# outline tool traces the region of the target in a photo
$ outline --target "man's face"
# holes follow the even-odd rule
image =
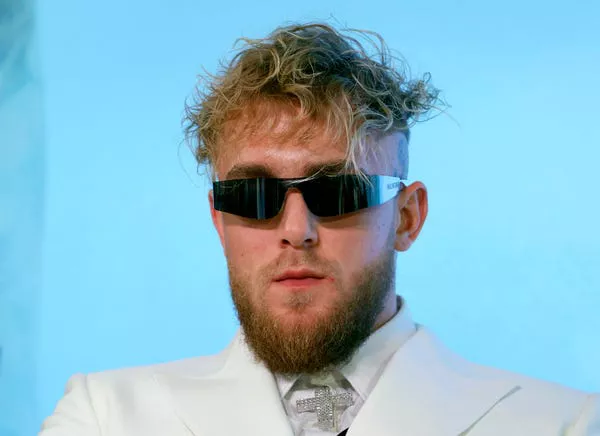
[[[401,196],[382,205],[334,218],[318,218],[311,213],[299,191],[288,190],[283,208],[277,217],[267,220],[253,220],[214,210],[210,195],[212,217],[221,241],[227,261],[232,295],[246,339],[256,355],[274,372],[289,373],[311,373],[347,361],[376,325],[383,323],[396,312],[396,299],[394,290],[395,250],[400,249],[410,229],[403,226]],[[305,121],[299,124],[292,116],[284,113],[272,127],[262,124],[251,130],[232,125],[229,131],[238,133],[224,136],[221,146],[224,151],[215,169],[220,180],[261,176],[283,178],[305,177],[307,168],[343,161],[345,157],[345,144],[335,141],[318,125]],[[360,166],[369,174],[398,175],[398,147],[405,135],[397,133],[378,140],[374,145],[379,151],[376,159],[363,159]]]

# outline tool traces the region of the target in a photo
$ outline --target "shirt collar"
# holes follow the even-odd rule
[[[338,369],[360,396],[364,399],[369,395],[390,358],[417,330],[409,310],[401,296],[397,296],[400,309],[388,322],[373,332],[357,351],[349,363]],[[301,375],[285,376],[277,373],[275,376],[282,399],[286,395]]]

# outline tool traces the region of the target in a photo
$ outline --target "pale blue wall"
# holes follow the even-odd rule
[[[40,295],[41,267],[41,237],[43,210],[43,148],[41,88],[35,38],[34,3],[28,0],[0,0],[0,436],[18,436],[32,434],[38,427],[38,414],[35,409],[36,387],[36,326],[39,316],[37,311]]]
[[[45,79],[47,166],[43,293],[40,300],[38,364],[39,418],[50,413],[71,373],[158,362],[216,351],[226,343],[236,328],[227,290],[225,262],[210,222],[203,179],[195,175],[190,153],[180,145],[182,107],[203,65],[211,72],[238,36],[261,36],[286,20],[324,19],[332,15],[349,26],[376,30],[409,60],[415,74],[430,71],[452,107],[451,117],[440,117],[413,130],[411,178],[425,181],[430,190],[430,218],[415,248],[399,257],[398,292],[407,296],[415,316],[438,332],[449,344],[472,359],[583,388],[600,390],[599,308],[600,304],[600,214],[597,172],[600,154],[598,124],[600,62],[597,2],[510,1],[489,3],[474,0],[417,2],[376,0],[367,3],[358,1],[248,2],[151,1],[143,0],[91,2],[56,0],[40,4],[40,36]]]

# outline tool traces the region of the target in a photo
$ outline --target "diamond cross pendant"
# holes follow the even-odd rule
[[[352,393],[332,394],[330,387],[326,386],[321,386],[315,389],[315,397],[298,400],[296,403],[299,413],[310,412],[316,412],[318,420],[319,427],[324,430],[335,430],[335,409],[345,408],[354,404]]]

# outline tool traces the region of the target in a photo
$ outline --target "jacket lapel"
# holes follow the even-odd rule
[[[400,433],[415,436],[452,436],[467,435],[470,429],[499,403],[517,391],[519,387],[509,380],[492,376],[480,366],[468,362],[446,349],[428,329],[421,327],[392,357],[377,384],[350,427],[347,436],[396,436]],[[219,370],[196,374],[157,373],[154,378],[170,397],[175,413],[192,436],[208,436],[244,434],[258,434],[262,436],[293,436],[292,431],[283,407],[275,380],[268,370],[255,361],[239,334],[228,350],[224,365]]]
[[[391,359],[374,389],[358,414],[348,432],[347,436],[389,436],[408,433],[412,436],[451,436],[466,435],[473,426],[499,403],[519,389],[514,383],[505,379],[489,376],[480,366],[467,362],[444,347],[427,329],[420,327],[416,334],[399,349]]]
[[[155,374],[155,379],[167,391],[177,415],[193,436],[229,436],[239,434],[254,434],[268,436],[292,436],[292,431],[283,407],[275,380],[269,371],[255,361],[243,341],[242,337],[238,334],[229,349],[224,366],[218,371],[201,375],[180,375],[168,373]]]

